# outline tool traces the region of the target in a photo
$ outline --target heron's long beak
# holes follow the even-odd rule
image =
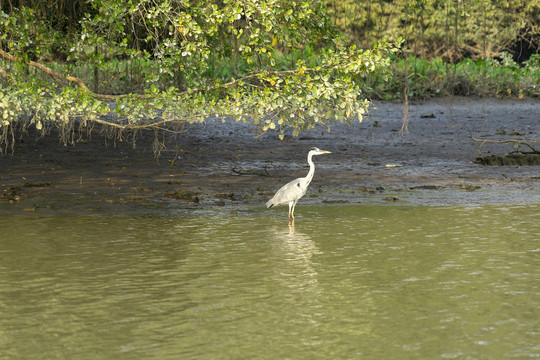
[[[321,152],[324,154],[329,154],[332,152],[323,150]]]

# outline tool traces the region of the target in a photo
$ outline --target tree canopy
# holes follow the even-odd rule
[[[57,126],[64,135],[75,129],[91,129],[96,123],[119,132],[151,128],[177,132],[184,124],[215,117],[248,121],[260,126],[262,130],[281,129],[281,138],[286,127],[292,127],[295,134],[320,122],[361,120],[369,102],[365,98],[363,80],[374,74],[385,77],[389,53],[398,51],[398,45],[382,41],[368,49],[345,46],[321,0],[223,0],[207,1],[185,0],[76,0],[64,2],[28,0],[24,2],[1,2],[0,22],[0,146],[11,144],[16,131],[32,125],[44,133]]]

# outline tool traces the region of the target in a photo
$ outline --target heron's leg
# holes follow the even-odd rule
[[[289,202],[289,209],[288,218],[290,222],[291,219],[291,213],[292,215],[294,201],[290,201],[292,202]],[[293,218],[294,220],[294,215]]]
[[[297,202],[297,200],[296,200],[292,202],[292,208],[291,215],[294,222],[294,212],[295,206]]]

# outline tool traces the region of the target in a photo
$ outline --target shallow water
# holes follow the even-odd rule
[[[447,359],[540,358],[540,205],[522,206],[434,207],[380,206],[299,206],[294,230],[287,225],[285,208],[233,212],[225,209],[150,216],[1,217],[0,226],[0,359],[277,359],[281,358],[304,359]]]

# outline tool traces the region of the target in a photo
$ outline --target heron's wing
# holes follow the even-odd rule
[[[304,178],[298,178],[286,184],[278,190],[274,197],[267,202],[267,207],[278,205],[287,204],[292,201],[300,199],[305,193],[306,188],[303,183],[305,183]]]

